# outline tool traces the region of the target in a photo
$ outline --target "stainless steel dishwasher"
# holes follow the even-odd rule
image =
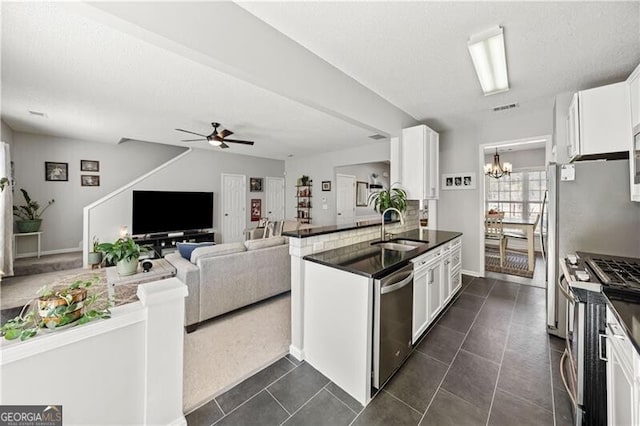
[[[374,308],[373,365],[373,387],[380,388],[402,364],[411,350],[412,333],[413,287],[413,263],[385,277],[375,280]]]

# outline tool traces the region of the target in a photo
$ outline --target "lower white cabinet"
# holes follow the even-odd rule
[[[429,323],[428,308],[428,285],[429,275],[426,267],[423,265],[414,264],[413,299],[413,311],[412,334],[412,343],[415,343],[427,327]]]
[[[457,238],[451,242],[424,254],[412,261],[414,266],[413,335],[414,345],[426,329],[435,319],[457,291],[461,288],[461,239]]]
[[[628,337],[612,312],[607,308],[606,340],[607,382],[607,422],[609,426],[628,425],[636,425],[640,424],[640,368],[640,357],[633,346]]]

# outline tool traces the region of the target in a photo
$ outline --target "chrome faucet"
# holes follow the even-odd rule
[[[381,215],[381,241],[385,241],[385,224],[384,217],[387,212],[392,211],[396,211],[399,215],[401,224],[404,225],[404,219],[402,213],[396,208],[390,207],[383,211]]]

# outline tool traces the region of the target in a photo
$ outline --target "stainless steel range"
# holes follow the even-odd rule
[[[614,291],[640,301],[640,259],[583,252],[578,252],[560,261],[562,273],[557,286],[566,297],[566,337],[567,347],[562,358],[562,377],[574,407],[574,425],[595,425],[606,424],[606,365],[602,355],[600,335],[606,333],[605,314],[605,299],[603,293]]]

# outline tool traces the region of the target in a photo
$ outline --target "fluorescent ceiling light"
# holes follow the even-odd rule
[[[472,36],[468,39],[468,48],[472,58],[474,66],[485,96],[503,92],[509,90],[504,42],[503,29],[499,26]]]

